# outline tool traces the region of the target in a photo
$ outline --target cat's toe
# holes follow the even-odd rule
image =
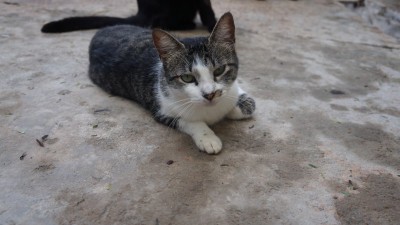
[[[205,152],[208,154],[218,154],[222,149],[222,143],[220,139],[216,136],[214,135],[206,135],[202,137],[195,139],[195,142],[197,146],[200,150]]]

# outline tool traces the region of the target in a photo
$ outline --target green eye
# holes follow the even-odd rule
[[[196,81],[195,77],[193,75],[187,74],[183,74],[185,75],[181,75],[180,78],[183,82],[188,83],[192,83]]]
[[[214,76],[218,76],[222,75],[225,71],[225,65],[222,66],[214,70]]]

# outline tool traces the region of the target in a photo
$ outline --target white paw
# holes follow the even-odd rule
[[[200,150],[205,152],[209,154],[217,154],[221,151],[222,147],[222,143],[220,139],[214,134],[205,134],[201,135],[194,137],[193,138],[197,146]]]

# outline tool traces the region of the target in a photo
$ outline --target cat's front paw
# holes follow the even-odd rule
[[[255,110],[256,106],[254,99],[250,97],[246,94],[241,94],[243,95],[240,95],[236,106],[235,107],[227,116],[228,118],[233,119],[244,119],[252,117],[253,114]]]
[[[221,141],[216,135],[212,134],[205,134],[201,135],[193,137],[195,143],[200,150],[201,151],[203,151],[209,154],[218,154],[222,149],[222,143]]]

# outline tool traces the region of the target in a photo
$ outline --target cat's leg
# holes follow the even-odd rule
[[[239,87],[239,97],[236,105],[233,110],[228,113],[227,118],[236,120],[249,118],[252,117],[256,107],[254,99],[249,96]]]
[[[167,30],[191,30],[196,28],[196,26],[194,22],[192,21],[182,21],[178,20],[172,16],[160,16],[156,18],[153,21],[152,27],[155,28],[159,28]]]
[[[202,122],[190,122],[182,120],[179,120],[178,125],[178,129],[183,132],[191,136],[195,143],[198,148],[202,151],[204,151],[209,154],[217,154],[221,151],[222,147],[222,142],[208,126],[206,123]]]
[[[172,128],[177,129],[191,136],[194,141],[196,145],[200,150],[205,152],[209,154],[216,154],[220,152],[222,148],[222,142],[208,126],[203,122],[191,122],[185,121],[179,118],[178,119],[171,117],[158,114],[154,116],[155,120],[163,124]]]

